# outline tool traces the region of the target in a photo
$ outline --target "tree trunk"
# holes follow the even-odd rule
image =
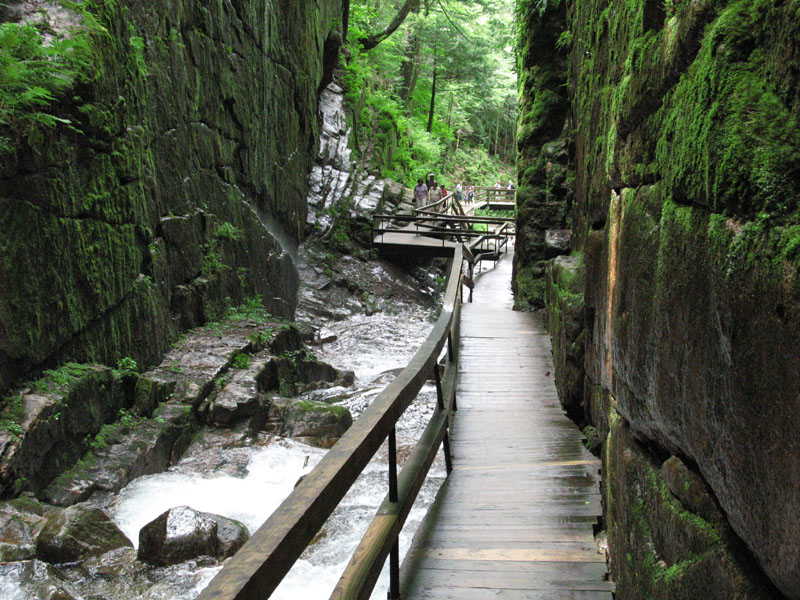
[[[401,8],[387,27],[383,31],[368,36],[359,40],[362,45],[364,50],[369,50],[377,46],[379,43],[387,38],[398,29],[412,10],[418,10],[420,0],[406,0]]]
[[[451,119],[453,104],[453,96],[452,92],[450,92],[449,101],[448,111],[447,122],[447,127],[450,128],[451,126]]]
[[[427,132],[431,134],[433,123],[434,118],[435,102],[436,93],[437,77],[437,66],[435,57],[434,55],[433,71],[432,84],[430,102],[428,121],[427,126]],[[434,51],[435,53],[435,46]]]
[[[408,41],[401,67],[403,79],[399,92],[399,96],[404,105],[405,111],[409,111],[412,103],[414,90],[418,79],[420,54],[421,48],[421,40],[424,22],[420,21],[416,29],[412,34]],[[424,16],[427,17],[429,13],[429,2],[425,1],[425,7]],[[413,11],[419,13],[419,4]]]

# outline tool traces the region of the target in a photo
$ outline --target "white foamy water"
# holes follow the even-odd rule
[[[167,472],[137,478],[122,490],[115,504],[112,518],[138,548],[139,529],[170,508],[186,505],[200,511],[218,514],[241,521],[253,533],[292,490],[299,477],[310,472],[326,451],[289,440],[281,440],[261,449],[253,450],[245,477],[224,476],[220,477],[206,477],[181,463]],[[218,453],[227,451],[215,449],[209,451]],[[308,465],[303,467],[307,457]]]
[[[265,447],[245,449],[250,458],[244,474],[211,477],[202,472],[203,452],[213,453],[217,462],[226,463],[226,452],[242,453],[243,449],[223,450],[216,448],[193,452],[168,472],[138,478],[121,492],[114,506],[113,518],[134,543],[138,545],[138,531],[146,524],[170,508],[183,505],[239,520],[253,533],[291,492],[299,477],[311,471],[327,451],[290,440],[278,439]],[[318,400],[343,395],[342,403],[350,408],[355,418],[393,377],[393,371],[404,368],[433,326],[425,312],[412,310],[401,314],[356,315],[331,325],[323,331],[323,336],[334,334],[339,339],[314,352],[317,356],[338,368],[355,370],[357,382],[352,389],[337,388],[311,392],[305,396]],[[387,452],[385,443],[323,527],[315,541],[304,553],[271,597],[276,600],[313,600],[329,596],[387,492]],[[398,446],[401,455],[413,445],[435,409],[435,391],[428,385],[397,424]],[[445,475],[441,451],[408,519],[400,538],[401,557],[405,553],[415,532]],[[195,570],[192,588],[181,592],[180,599],[194,598],[220,568]],[[385,567],[372,598],[384,598],[388,587],[388,571]]]
[[[315,355],[339,369],[353,370],[358,380],[365,382],[384,372],[405,367],[430,331],[433,325],[427,314],[419,310],[413,311],[408,310],[398,314],[377,313],[370,316],[355,314],[341,321],[331,323],[320,332],[322,338],[331,335],[339,336],[336,341],[326,344],[315,351]]]

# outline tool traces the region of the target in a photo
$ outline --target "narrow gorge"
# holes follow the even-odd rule
[[[414,186],[436,177],[457,195],[485,185],[484,219],[499,218],[499,193],[516,199],[512,286],[515,310],[536,312],[550,333],[558,401],[602,464],[602,518],[587,546],[607,562],[608,582],[618,600],[800,600],[800,4],[800,0],[245,0],[142,2],[138,0],[5,0],[0,12],[0,596],[19,599],[195,598],[410,360],[437,322],[446,285],[446,261],[417,254],[379,256],[373,226],[424,218]],[[396,452],[384,444],[273,597],[310,599],[329,595],[386,492],[386,467]],[[427,421],[442,408],[439,370],[445,351],[397,426],[397,462],[406,462]],[[439,453],[398,544],[404,553],[451,466]],[[172,548],[168,523],[192,524],[190,544]],[[453,248],[493,229],[478,221],[452,238]],[[527,598],[510,577],[500,597]],[[535,598],[577,598],[547,589]],[[453,235],[445,218],[436,245]],[[373,598],[389,586],[385,571]],[[478,277],[465,267],[462,282]]]

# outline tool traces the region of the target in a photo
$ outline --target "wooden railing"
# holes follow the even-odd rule
[[[393,233],[409,235],[421,235],[442,240],[442,245],[448,239],[454,239],[461,243],[466,243],[474,255],[489,251],[484,242],[494,240],[498,248],[505,248],[509,237],[515,237],[515,222],[513,217],[482,217],[455,215],[419,211],[416,215],[392,214],[373,214],[372,227],[372,239],[387,233]],[[472,227],[477,224],[487,225],[488,231],[478,231]],[[498,227],[491,231],[492,226]],[[407,225],[414,225],[410,229]]]
[[[498,188],[485,186],[475,187],[475,195],[473,202],[478,205],[483,204],[486,208],[490,208],[494,205],[500,205],[504,207],[516,204],[516,189]]]
[[[460,308],[463,296],[463,286],[473,287],[471,276],[474,259],[468,248],[460,244],[454,250],[441,314],[430,334],[406,367],[377,397],[336,444],[240,550],[226,563],[197,600],[246,600],[267,598],[273,592],[387,438],[389,442],[389,492],[330,598],[368,598],[387,556],[390,556],[390,597],[399,598],[399,567],[398,536],[440,445],[444,444],[448,473],[450,469],[448,430],[449,416],[456,407],[455,390]],[[433,416],[398,477],[395,438],[395,424],[430,377],[436,382],[438,404]],[[444,372],[437,362],[446,343],[448,349]],[[462,275],[463,262],[469,263],[469,277]]]

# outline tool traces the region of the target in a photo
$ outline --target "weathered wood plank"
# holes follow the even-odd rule
[[[450,435],[454,470],[441,488],[431,510],[418,531],[403,565],[402,596],[409,599],[466,600],[482,598],[611,600],[612,585],[605,580],[606,563],[594,540],[593,527],[602,511],[599,490],[599,461],[583,447],[581,431],[565,417],[555,390],[549,338],[529,314],[513,313],[508,287],[509,260],[500,261],[497,271],[484,274],[476,281],[475,303],[462,307],[459,353],[458,408]]]

